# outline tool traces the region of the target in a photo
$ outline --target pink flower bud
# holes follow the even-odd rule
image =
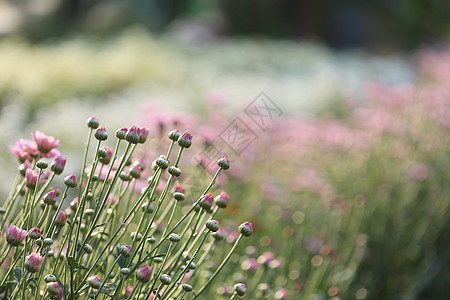
[[[60,175],[64,170],[66,163],[66,159],[60,156],[56,156],[53,161],[51,165],[51,169],[55,174]]]
[[[146,165],[145,161],[143,159],[139,159],[139,160],[133,162],[134,167],[135,166],[138,166],[141,170],[142,172],[145,169]]]
[[[30,238],[35,240],[39,239],[42,235],[40,229],[35,227],[31,229],[30,230],[28,234]]]
[[[12,246],[18,247],[16,246],[18,246],[26,239],[28,232],[19,228],[16,226],[12,225],[8,226],[5,224],[5,231],[7,243],[8,243]]]
[[[237,295],[239,296],[243,296],[245,295],[247,290],[246,291],[246,287],[245,284],[241,283],[238,283],[234,285],[234,289]]]
[[[75,175],[72,172],[72,174],[65,177],[64,179],[64,183],[67,187],[71,188],[75,188],[77,185],[77,183]]]
[[[150,267],[146,264],[145,264],[137,270],[136,275],[137,280],[138,280],[143,283],[150,281],[151,276],[153,268],[154,267]]]
[[[169,139],[171,139],[173,141],[177,141],[179,138],[181,134],[177,129],[174,130],[168,133]]]
[[[239,227],[239,232],[243,235],[248,237],[249,236],[253,233],[253,228],[252,223],[251,223],[247,221],[247,222],[242,223]]]
[[[108,165],[111,160],[113,154],[113,150],[110,148],[106,146],[103,146],[102,149],[104,149],[106,152],[107,153],[105,157],[100,158],[99,161],[103,164]]]
[[[141,173],[142,171],[140,167],[138,166],[134,166],[129,169],[129,173],[133,178],[137,179],[141,177]]]
[[[139,143],[140,139],[140,130],[137,126],[133,125],[128,131],[125,138],[129,143],[135,144]]]
[[[55,226],[59,227],[63,227],[66,223],[67,219],[67,214],[65,212],[61,211],[60,210],[56,218],[55,222]]]
[[[214,200],[216,205],[221,208],[226,208],[229,202],[229,197],[227,193],[223,191],[217,196],[216,196]]]
[[[24,264],[25,269],[32,273],[34,273],[40,270],[43,262],[43,257],[36,253],[33,253],[25,257],[26,258]]]
[[[101,126],[97,128],[94,134],[95,138],[102,141],[107,140],[108,136],[106,128],[102,126]]]
[[[128,131],[129,130],[125,127],[123,127],[119,129],[116,132],[116,137],[121,140],[124,139],[125,139],[126,135]]]
[[[30,169],[27,169],[25,174],[26,184],[27,188],[34,190],[36,186],[38,177],[39,177],[39,171],[36,170],[36,171],[29,168]]]
[[[188,148],[190,147],[192,143],[192,139],[193,137],[189,132],[189,130],[186,130],[178,139],[178,144],[181,146],[179,147]]]
[[[148,128],[144,126],[145,127],[140,128],[139,141],[139,143],[143,143],[145,142],[147,138],[149,133],[149,129]]]
[[[248,258],[242,262],[241,267],[244,271],[251,271],[249,272],[255,271],[258,267],[259,266],[257,260],[254,258]]]
[[[213,197],[211,193],[207,193],[209,194],[204,195],[202,199],[199,204],[203,209],[208,210],[212,207],[214,201]]]
[[[120,248],[119,253],[123,255],[126,258],[131,256],[132,252],[132,246],[126,245],[122,245]]]
[[[215,220],[208,220],[206,223],[206,228],[212,232],[217,232],[219,229],[219,221]]]
[[[96,129],[99,127],[99,119],[94,116],[93,116],[87,119],[87,125],[89,128]]]
[[[60,289],[58,282],[50,282],[46,284],[47,288],[47,292],[51,295],[58,295]]]
[[[88,278],[87,277],[87,282],[90,287],[97,289],[101,286],[102,283],[100,278],[97,276],[95,275]]]
[[[219,167],[223,169],[224,170],[228,170],[230,166],[230,163],[228,159],[224,156],[222,156],[218,161],[217,163]]]
[[[55,138],[51,136],[47,136],[41,132],[39,131],[35,131],[37,132],[32,133],[33,138],[36,144],[38,149],[42,154],[46,154],[48,153],[53,149],[58,147],[59,145],[59,140],[55,140]]]
[[[62,288],[58,288],[58,293],[55,295],[51,295],[51,299],[54,300],[59,300],[63,298],[64,294],[64,290]]]

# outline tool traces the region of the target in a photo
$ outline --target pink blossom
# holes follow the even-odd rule
[[[53,149],[59,147],[59,140],[55,140],[55,138],[51,136],[47,136],[41,132],[39,131],[35,131],[32,135],[35,142],[37,146],[37,148],[42,154],[46,154],[50,152]]]
[[[33,253],[25,257],[26,258],[24,264],[25,269],[32,273],[38,272],[41,268],[43,261],[43,257],[41,256],[37,253]]]
[[[12,225],[8,226],[5,223],[5,229],[6,239],[9,244],[16,247],[20,245],[26,238],[28,234],[28,232],[19,228],[16,226]]]
[[[150,281],[151,276],[153,269],[153,267],[150,267],[146,264],[143,265],[143,266],[139,268],[136,272],[136,279],[144,283]]]
[[[30,140],[24,139],[19,139],[21,140],[16,141],[14,146],[10,146],[10,152],[22,163],[27,160],[31,161],[40,154],[37,148],[36,143]]]

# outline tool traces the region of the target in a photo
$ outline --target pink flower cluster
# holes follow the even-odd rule
[[[34,140],[21,139],[15,142],[15,145],[10,147],[11,153],[22,163],[27,160],[32,161],[39,156],[50,158],[52,157],[59,156],[60,152],[56,149],[59,145],[59,140],[57,140],[51,136],[47,136],[39,131],[32,133],[32,135]]]

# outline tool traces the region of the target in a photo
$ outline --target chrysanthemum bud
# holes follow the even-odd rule
[[[177,141],[179,138],[181,134],[177,129],[174,130],[168,133],[169,139],[171,139],[173,141]]]
[[[99,158],[103,158],[106,157],[107,153],[107,152],[104,148],[100,148],[99,150],[98,148],[97,154]]]
[[[212,232],[217,232],[219,229],[219,222],[216,220],[208,220],[206,223],[206,228]]]
[[[137,270],[136,275],[136,279],[141,282],[143,283],[147,283],[150,280],[153,268],[154,267],[150,267],[146,264],[145,264]]]
[[[164,260],[164,258],[160,256],[156,257],[153,259],[154,262],[158,264],[163,262]]]
[[[34,273],[40,270],[42,265],[43,259],[44,258],[37,253],[33,253],[25,257],[26,258],[24,264],[25,269],[31,273]]]
[[[219,230],[213,233],[212,235],[215,240],[219,242],[220,241],[224,240],[225,237],[223,232],[219,229]]]
[[[95,289],[98,289],[101,285],[101,279],[96,275],[95,275],[88,278],[87,277],[87,282],[89,286]]]
[[[136,179],[139,179],[141,176],[141,172],[142,172],[140,167],[136,166],[134,166],[130,168],[129,171],[130,176]]]
[[[241,283],[238,283],[234,285],[234,289],[237,295],[239,296],[243,296],[245,295],[247,290],[246,291],[246,287],[245,284]]]
[[[55,221],[55,226],[59,227],[63,227],[66,224],[67,220],[67,214],[63,211],[59,211]]]
[[[160,168],[164,170],[169,166],[169,164],[168,160],[164,157],[158,157],[160,158],[156,159],[156,165]]]
[[[60,288],[58,282],[54,281],[47,283],[47,292],[51,295],[57,295],[59,292]]]
[[[185,199],[185,195],[181,193],[177,192],[173,193],[173,196],[175,200],[179,201],[183,201]]]
[[[219,194],[219,195],[215,197],[214,201],[217,206],[221,208],[226,208],[229,202],[229,197],[227,193],[223,191]]]
[[[191,285],[187,284],[182,284],[182,289],[186,292],[190,292],[194,289],[193,288]]]
[[[140,233],[132,232],[131,235],[132,240],[140,241],[142,238],[142,234]]]
[[[170,276],[166,274],[162,274],[160,277],[160,280],[163,284],[168,285],[171,283],[171,278]]]
[[[13,225],[7,226],[5,223],[5,228],[6,240],[8,244],[15,247],[19,246],[26,238],[28,233],[26,230],[23,230]]]
[[[102,126],[101,126],[97,128],[94,134],[94,136],[97,140],[101,140],[102,141],[107,140],[108,136],[106,128]]]
[[[251,223],[247,221],[243,223],[239,226],[239,233],[241,233],[243,235],[248,237],[249,236],[253,233],[253,228],[252,223]]]
[[[122,171],[119,176],[119,178],[123,181],[127,182],[131,180],[132,179],[131,175],[127,172],[126,171]]]
[[[133,125],[128,131],[125,138],[129,143],[135,144],[139,143],[140,139],[140,129],[136,126]]]
[[[168,170],[169,174],[175,177],[179,177],[181,174],[181,170],[178,168],[174,166],[170,166]]]
[[[180,241],[180,237],[176,234],[175,233],[171,233],[169,237],[169,240],[173,243],[179,242]]]
[[[157,241],[156,240],[153,236],[149,237],[148,236],[147,241],[148,243],[153,244]]]
[[[78,197],[75,197],[70,203],[69,205],[72,210],[76,211],[78,204]]]
[[[125,127],[121,127],[123,128],[118,129],[115,134],[117,138],[121,140],[124,139],[125,139],[126,135],[128,131],[129,130]]]
[[[193,136],[188,132],[190,131],[185,131],[178,139],[178,143],[180,147],[187,148],[191,147],[192,141]]]
[[[45,204],[50,205],[54,205],[56,202],[57,195],[55,190],[51,190],[51,191],[47,193],[43,196],[43,200]]]
[[[126,258],[130,257],[132,253],[132,246],[126,245],[122,245],[119,250],[119,253]]]
[[[44,245],[49,246],[53,244],[53,240],[50,238],[45,238],[43,241]]]
[[[64,170],[66,163],[66,159],[60,156],[56,156],[53,160],[50,167],[53,172],[57,175],[60,175]]]
[[[140,128],[139,139],[139,143],[145,143],[145,142],[147,138],[149,133],[149,129],[145,126]]]
[[[49,274],[44,277],[44,281],[47,283],[52,282],[57,282],[57,279],[55,275]]]
[[[207,210],[212,207],[214,201],[213,197],[211,193],[207,193],[209,194],[204,195],[202,199],[199,203],[200,207],[206,210]]]
[[[39,239],[42,235],[40,229],[35,227],[31,229],[30,228],[28,235],[31,239],[35,240]]]
[[[43,160],[40,160],[36,162],[36,167],[38,167],[40,169],[46,169],[48,166],[48,162]]]
[[[120,271],[123,276],[128,276],[131,272],[132,271],[128,268],[122,268]]]
[[[89,128],[96,129],[99,127],[99,119],[94,116],[93,116],[87,119],[87,125]]]
[[[67,187],[71,188],[75,188],[77,185],[77,183],[75,175],[73,173],[70,175],[65,177],[64,179],[64,183]]]
[[[228,159],[224,156],[222,156],[218,161],[217,163],[219,167],[223,169],[224,170],[228,170],[230,166],[230,163]]]
[[[141,208],[143,212],[148,213],[152,213],[154,210],[154,205],[151,203],[146,202],[142,204]]]
[[[92,245],[91,247],[89,244],[85,244],[83,247],[83,249],[87,254],[91,254],[93,251]]]

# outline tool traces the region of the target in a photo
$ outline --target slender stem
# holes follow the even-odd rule
[[[99,289],[98,288],[98,292],[95,297],[94,300],[96,300],[101,292],[102,289],[106,283],[107,280],[113,271],[114,267],[115,267],[119,260],[122,256],[121,253],[116,259],[110,269],[103,281]]]
[[[222,262],[221,264],[213,274],[203,286],[199,291],[198,293],[194,294],[194,299],[198,298],[208,287],[213,280],[221,270],[228,261],[233,253],[242,237],[242,235],[241,233],[231,249],[228,254]]]

